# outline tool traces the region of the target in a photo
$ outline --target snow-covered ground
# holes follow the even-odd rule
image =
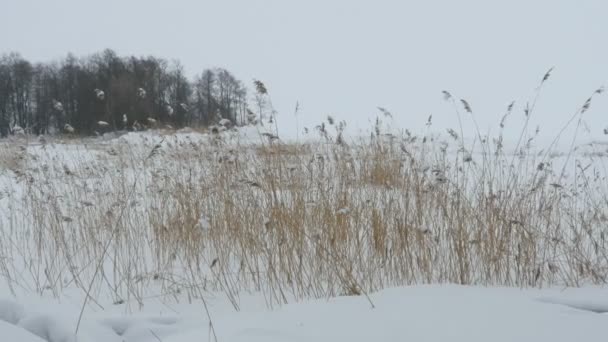
[[[74,335],[80,310],[80,303],[75,297],[57,301],[32,298],[8,299],[0,302],[0,331],[3,341],[38,342],[44,340],[54,342],[82,341],[101,342],[137,342],[158,341],[171,342],[214,341],[216,336],[218,341],[235,342],[347,341],[352,342],[383,341],[457,341],[478,342],[495,341],[570,342],[574,340],[605,341],[608,334],[608,296],[605,290],[599,288],[534,290],[448,286],[418,286],[389,289],[364,297],[343,297],[287,305],[273,309],[266,309],[258,298],[252,295],[240,312],[233,311],[225,300],[209,297],[208,304],[211,322],[206,314],[202,303],[166,303],[150,300],[140,312],[125,315],[123,306],[107,303],[104,310],[86,310],[77,335]]]
[[[434,285],[393,288],[366,295],[300,302],[292,301],[286,305],[269,307],[262,293],[239,294],[236,298],[239,309],[222,293],[203,293],[204,300],[189,298],[186,293],[154,296],[154,291],[146,291],[142,298],[116,301],[110,296],[97,295],[88,299],[80,288],[66,286],[59,295],[43,288],[36,295],[26,289],[0,288],[0,340],[31,342],[124,342],[171,341],[175,342],[206,341],[234,342],[343,341],[465,341],[469,342],[502,341],[564,342],[579,339],[586,341],[605,341],[608,337],[608,291],[601,288],[522,290],[518,289]],[[176,134],[163,135],[151,132],[126,134],[119,137],[100,138],[74,143],[45,145],[36,140],[29,142],[0,142],[24,147],[31,159],[41,165],[29,166],[33,175],[46,165],[65,173],[76,173],[83,179],[69,184],[86,183],[87,168],[103,167],[108,154],[126,146],[144,156],[156,145],[207,144],[211,136],[185,130]],[[18,215],[10,214],[18,205],[9,202],[27,189],[23,182],[16,184],[14,174],[0,172],[0,193],[12,194],[0,198],[1,223],[8,218],[19,220]],[[247,127],[237,132],[227,132],[223,135],[228,143],[248,144],[269,138],[266,131]],[[606,144],[583,145],[574,153],[581,158],[590,153],[601,159],[607,152]],[[31,260],[21,265],[33,275]],[[100,177],[113,177],[110,171],[103,171]],[[38,274],[47,274],[47,270],[37,269]],[[88,204],[76,208],[83,211]],[[13,257],[0,253],[1,258]],[[210,226],[206,218],[204,226]]]

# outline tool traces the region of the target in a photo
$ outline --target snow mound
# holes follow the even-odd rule
[[[0,300],[0,320],[12,324],[16,324],[24,317],[25,313],[23,306],[13,301],[9,300],[4,300]]]
[[[174,325],[179,321],[177,318],[169,317],[155,317],[145,318],[123,317],[113,317],[102,320],[101,324],[112,329],[113,332],[122,339],[126,341],[151,341],[165,338],[178,332],[178,328]]]
[[[65,323],[49,314],[33,314],[35,315],[27,316],[20,321],[19,321],[18,325],[33,334],[38,336],[48,342],[74,342],[78,341],[75,336],[73,331],[69,330]]]
[[[0,335],[3,341],[12,342],[44,342],[44,340],[37,336],[17,326],[8,323],[4,321],[0,321]]]
[[[603,314],[608,314],[608,298],[569,298],[549,297],[539,298],[539,301],[550,304],[561,305],[569,307],[575,309],[594,313]]]

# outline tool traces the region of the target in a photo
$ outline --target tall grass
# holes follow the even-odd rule
[[[479,132],[469,147],[462,135],[451,129],[446,138],[385,131],[379,118],[369,137],[347,141],[342,134],[345,125],[330,118],[316,129],[320,139],[306,143],[285,143],[275,137],[261,137],[258,143],[241,142],[230,132],[205,135],[190,134],[138,135],[141,139],[133,144],[132,135],[107,142],[88,142],[51,140],[39,145],[3,142],[6,147],[20,151],[3,157],[4,177],[12,182],[3,193],[0,247],[0,272],[13,291],[50,292],[58,296],[67,288],[81,288],[95,306],[101,296],[110,294],[116,303],[143,305],[148,295],[195,299],[213,290],[226,294],[238,310],[240,293],[254,291],[263,293],[269,306],[299,299],[346,295],[361,295],[387,287],[410,284],[447,283],[528,287],[604,284],[608,276],[608,252],[606,244],[608,200],[602,154],[580,155],[574,148],[561,154],[551,148],[539,152],[532,147],[526,125],[535,105],[526,108],[524,128],[516,148],[505,152],[502,135],[487,138]],[[470,105],[446,92],[446,99],[454,103],[457,115],[475,115]],[[573,117],[574,124],[589,107],[590,98]]]

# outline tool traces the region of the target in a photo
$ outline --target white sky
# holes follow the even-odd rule
[[[604,0],[521,0],[499,1],[482,0],[406,1],[309,0],[305,1],[271,0],[172,1],[114,0],[93,1],[75,0],[0,0],[0,52],[18,51],[32,61],[47,61],[73,53],[83,56],[109,47],[121,54],[152,55],[181,61],[191,75],[213,66],[225,67],[250,85],[252,77],[263,80],[271,92],[283,131],[295,130],[293,111],[296,101],[301,103],[300,127],[317,123],[328,114],[348,121],[351,127],[368,128],[367,119],[376,115],[376,106],[384,106],[395,114],[394,127],[422,129],[429,114],[433,114],[435,129],[458,126],[454,112],[442,99],[441,90],[446,89],[469,100],[482,129],[495,129],[510,100],[524,101],[531,96],[539,80],[549,67],[555,66],[555,71],[539,103],[536,119],[545,135],[554,133],[597,87],[608,84],[608,2]],[[599,97],[586,117],[596,137],[602,137],[601,130],[608,125],[608,98]],[[522,102],[510,123],[520,123]]]

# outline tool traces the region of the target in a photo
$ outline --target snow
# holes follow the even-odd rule
[[[416,286],[393,288],[366,295],[299,302],[290,299],[287,305],[270,307],[261,293],[241,293],[236,300],[240,309],[236,311],[224,293],[208,292],[203,293],[209,309],[210,321],[200,300],[191,298],[189,294],[165,295],[152,282],[140,304],[136,299],[125,298],[120,300],[104,295],[95,296],[95,304],[88,300],[78,324],[86,297],[80,289],[67,287],[56,297],[44,289],[35,294],[24,289],[12,291],[0,285],[0,335],[3,340],[33,342],[146,342],[158,341],[169,342],[214,341],[212,327],[220,342],[350,341],[441,341],[494,342],[509,341],[558,342],[582,338],[586,341],[604,341],[608,335],[608,295],[604,288],[587,287],[576,289],[533,289],[491,288],[449,285]],[[148,150],[155,145],[204,144],[218,138],[190,129],[184,129],[163,136],[156,131],[132,132],[109,139],[93,138],[82,144],[58,144],[51,136],[44,145],[33,143],[24,146],[25,152],[37,161],[42,169],[47,166],[59,173],[73,174],[87,178],[83,164],[93,169],[102,168],[108,155],[122,148]],[[240,144],[263,141],[274,132],[259,126],[248,126],[220,133],[218,137],[229,143]],[[606,144],[593,142],[579,145],[576,151],[578,155],[606,152]],[[213,216],[202,210],[199,214],[198,227],[203,234],[212,234]],[[6,185],[6,191],[21,191],[21,187],[13,184],[13,179],[0,173],[0,184]],[[91,198],[79,204],[77,211],[100,204],[94,192]],[[14,204],[4,205],[15,195],[0,200],[0,217],[12,209]],[[336,216],[353,214],[350,207],[335,207]],[[438,185],[446,181],[442,170],[432,170]],[[230,162],[236,158],[229,152],[215,157]],[[87,188],[95,179],[82,184]],[[294,140],[287,136],[280,139]]]
[[[137,93],[139,98],[145,98],[147,94],[146,90],[142,88],[138,88],[138,89]]]
[[[23,135],[25,134],[25,130],[20,126],[19,125],[15,125],[13,128],[13,134],[18,135]]]
[[[0,300],[0,320],[12,324],[17,324],[24,316],[25,311],[23,307],[15,301],[9,300]]]
[[[56,100],[53,100],[53,105],[54,109],[60,112],[63,112],[64,108],[62,103]]]
[[[46,341],[53,342],[75,342],[76,339],[73,333],[65,323],[50,314],[34,314],[25,317],[18,322],[18,326],[41,338]]]
[[[98,100],[103,101],[105,98],[105,92],[99,89],[95,89],[94,91]]]
[[[337,214],[344,215],[348,215],[346,214],[350,213],[350,208],[348,208],[344,207],[346,208],[341,208],[336,211]]]
[[[174,114],[174,110],[172,106],[168,105],[166,105],[165,109],[168,115],[171,116]]]
[[[44,342],[45,340],[31,333],[26,330],[14,325],[8,323],[0,320],[0,334],[5,341],[26,342]]]
[[[206,232],[210,230],[211,228],[211,226],[209,222],[209,218],[207,216],[201,215],[197,224],[198,227],[204,232]]]
[[[64,131],[68,133],[74,133],[75,129],[69,124],[65,124],[64,127]]]
[[[232,122],[228,119],[224,119],[226,118],[219,120],[219,125],[228,128],[232,125]]]
[[[608,308],[608,294],[601,288],[532,290],[437,285],[394,288],[365,296],[337,298],[290,304],[272,309],[264,308],[259,297],[250,296],[240,313],[230,309],[228,301],[209,295],[209,305],[212,325],[219,341],[233,342],[338,341],[360,342],[377,341],[465,341],[469,342],[504,341],[564,342],[582,338],[586,341],[604,341],[608,333],[607,314],[597,313],[583,303],[592,303],[596,307]],[[106,312],[85,312],[77,335],[74,334],[79,312],[78,305],[67,302],[38,300],[37,304],[24,308],[14,301],[0,301],[0,335],[12,341],[74,342],[79,341],[104,342],[125,341],[134,342],[161,341],[170,342],[213,341],[210,325],[200,302],[173,304],[152,300],[139,312],[132,314],[121,313],[122,306],[109,305]],[[27,298],[27,302],[36,302],[35,298]]]

